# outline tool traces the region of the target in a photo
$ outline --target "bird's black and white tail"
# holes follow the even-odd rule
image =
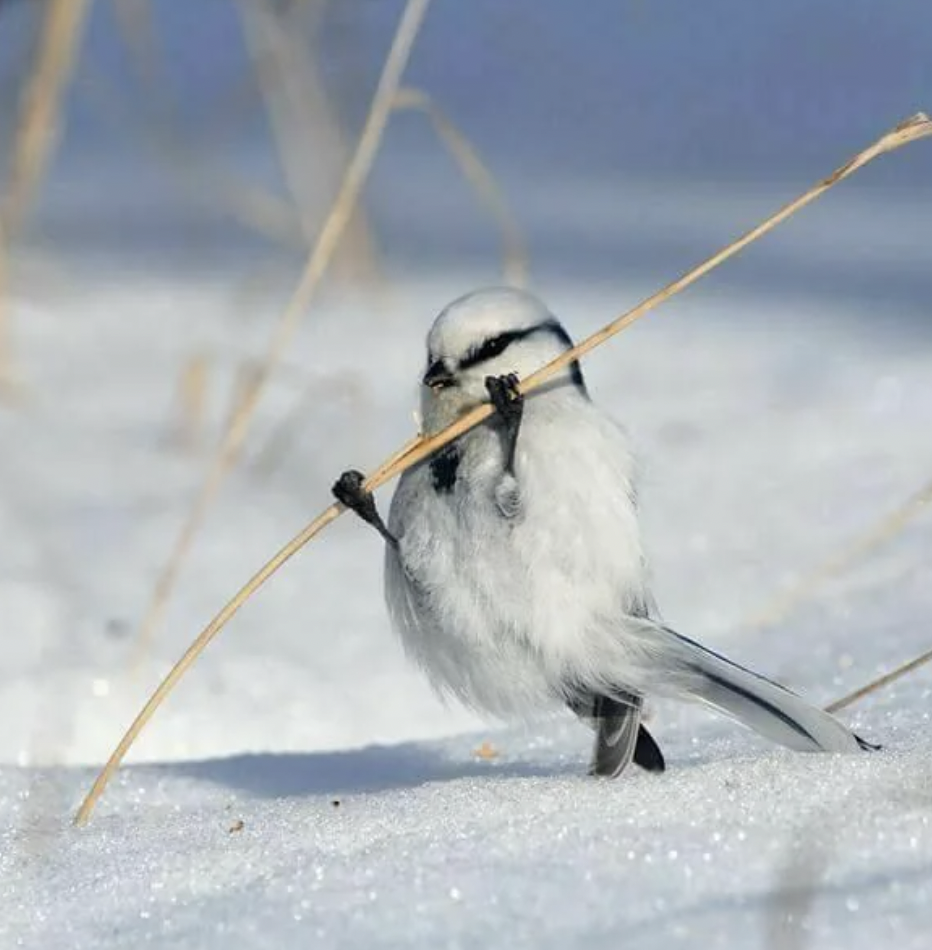
[[[780,685],[735,663],[668,628],[647,621],[639,622],[640,632],[652,658],[654,685],[674,684],[673,689],[662,690],[678,697],[697,700],[734,719],[766,738],[794,750],[805,752],[847,752],[879,748],[858,737],[833,716]]]

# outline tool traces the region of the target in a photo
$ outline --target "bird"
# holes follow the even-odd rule
[[[490,402],[494,410],[487,419],[401,475],[385,524],[359,470],[346,470],[332,487],[337,500],[375,528],[385,541],[384,593],[390,620],[408,655],[421,667],[438,693],[495,718],[527,717],[551,708],[566,708],[593,728],[595,735],[589,774],[606,778],[619,777],[632,762],[653,773],[667,766],[659,745],[644,723],[646,703],[655,697],[699,702],[785,747],[802,752],[852,752],[877,748],[795,693],[680,634],[662,623],[650,587],[650,575],[639,524],[635,461],[625,430],[591,398],[578,360],[526,396],[520,393],[519,381],[573,347],[571,336],[541,300],[523,289],[490,286],[467,293],[443,308],[428,331],[426,367],[420,383],[422,435],[434,435],[480,404]]]

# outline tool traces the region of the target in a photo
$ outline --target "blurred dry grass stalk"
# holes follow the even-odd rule
[[[163,56],[158,46],[151,14],[151,0],[112,0],[120,33],[138,82],[145,93],[146,101],[155,106],[154,113],[140,130],[180,188],[194,200],[203,200],[205,195],[214,196],[215,205],[229,214],[241,225],[276,244],[306,250],[308,243],[302,239],[299,219],[292,204],[216,163],[207,161],[197,148],[192,148],[176,130],[177,118],[175,105],[170,96]],[[138,119],[138,107],[115,94],[111,85],[100,76],[92,60],[84,64],[84,90],[92,96],[95,104],[121,133]],[[237,98],[237,109],[231,118],[241,118],[248,105]],[[218,128],[225,130],[228,123],[216,123]]]
[[[250,397],[243,400],[221,439],[221,444],[211,460],[207,473],[170,556],[157,581],[136,642],[134,665],[138,667],[147,654],[154,630],[160,621],[184,559],[212,501],[237,458],[247,435],[260,395],[294,336],[301,317],[308,307],[326,272],[353,216],[364,185],[377,155],[405,69],[431,0],[407,0],[382,70],[358,144],[346,168],[341,185],[310,253],[296,288],[273,330]]]
[[[399,89],[394,105],[395,110],[418,110],[427,117],[436,135],[455,161],[464,177],[473,188],[478,198],[498,224],[502,236],[503,279],[514,286],[525,287],[528,279],[529,259],[527,247],[520,229],[492,175],[467,137],[423,90],[412,88]]]
[[[834,713],[840,711],[854,704],[925,665],[932,661],[932,650],[928,650],[905,662],[875,679],[829,704],[825,707],[827,712]]]
[[[885,516],[856,538],[841,547],[812,570],[801,577],[796,583],[767,602],[745,622],[740,625],[744,630],[764,630],[775,626],[791,614],[799,605],[808,600],[827,583],[847,572],[869,556],[879,547],[891,540],[932,506],[932,481],[930,481],[889,514]]]
[[[60,126],[61,100],[68,83],[90,5],[90,0],[47,0],[35,56],[35,67],[21,94],[17,127],[14,132],[9,177],[0,206],[0,396],[16,393],[18,378],[12,353],[8,297],[8,264],[10,247],[43,180]]]
[[[60,128],[62,99],[68,85],[90,6],[90,0],[47,0],[34,67],[22,95],[10,166],[10,178],[0,214],[4,222],[8,241],[12,240],[43,180]]]
[[[192,202],[202,203],[208,201],[243,227],[276,245],[286,248],[306,250],[298,215],[290,203],[247,179],[207,159],[196,149],[187,144],[175,131],[170,121],[157,120],[138,129],[175,183]],[[121,132],[139,120],[128,104],[120,100],[108,83],[97,74],[91,61],[83,70],[82,89],[96,109],[97,115]]]
[[[298,213],[306,247],[313,247],[321,221],[326,213],[326,199],[338,170],[345,167],[351,156],[310,49],[317,39],[325,5],[319,2],[294,5],[290,8],[275,7],[252,0],[237,0],[236,5],[260,90],[263,97],[285,182]],[[330,266],[335,276],[351,285],[374,286],[378,277],[375,243],[363,207],[355,202]],[[310,45],[306,39],[305,24],[290,21],[302,14],[312,16]],[[315,175],[306,173],[313,167]]]
[[[194,353],[185,359],[179,376],[176,396],[177,412],[177,424],[171,435],[172,441],[179,447],[186,451],[193,451],[199,447],[203,438],[207,406],[207,393],[210,362],[206,353]]]
[[[0,397],[13,398],[19,389],[15,357],[14,359],[10,326],[9,307],[8,268],[8,244],[6,238],[6,230],[1,216],[0,219]]]
[[[502,231],[505,279],[521,285],[526,280],[527,256],[522,237],[491,175],[468,140],[423,92],[401,89],[402,76],[430,0],[407,0],[356,150],[350,156],[309,47],[317,36],[327,0],[286,5],[266,0],[235,0],[291,201],[285,201],[225,170],[203,162],[175,131],[175,115],[153,21],[151,0],[111,0],[117,26],[139,84],[156,108],[142,131],[175,178],[196,200],[209,193],[242,224],[277,243],[302,248],[309,254],[301,280],[272,334],[258,374],[240,398],[196,500],[156,587],[141,626],[138,655],[142,657],[187,551],[212,500],[239,453],[260,396],[292,338],[297,325],[325,273],[370,286],[378,276],[374,244],[359,199],[392,111],[408,108],[426,113],[433,129]],[[63,104],[92,0],[50,0],[44,5],[39,40],[23,90],[8,189],[4,197],[0,235],[0,388],[10,391],[15,381],[5,281],[9,247],[41,186],[58,137]],[[203,376],[191,371],[200,354],[180,366],[178,388],[184,440],[193,444],[203,416]],[[82,64],[82,88],[92,93],[121,131],[138,119],[136,108],[123,104],[97,73],[92,60]],[[329,169],[331,179],[343,168],[342,182],[320,228]],[[297,415],[289,412],[283,423],[290,426]]]
[[[520,287],[528,286],[529,254],[522,232],[493,176],[468,138],[431,99],[424,91],[413,88],[401,88],[397,93],[393,107],[397,111],[411,110],[423,113],[427,117],[436,136],[452,157],[466,181],[471,185],[478,199],[498,224],[502,241],[502,278],[506,283]],[[302,411],[325,382],[330,385],[330,377],[326,380],[312,380],[303,396],[274,428],[257,454],[260,467],[267,475],[284,456],[300,422]]]
[[[601,345],[732,257],[861,168],[881,155],[932,135],[932,120],[920,113],[902,122],[828,176],[755,227],[677,279],[520,382],[520,391],[526,394],[542,385],[570,364]],[[334,502],[263,565],[222,608],[201,632],[157,687],[119,742],[76,813],[75,822],[80,825],[87,821],[97,801],[128,750],[161,704],[207,646],[252,595],[291,558],[345,511],[342,505]],[[418,436],[383,462],[365,482],[366,489],[373,490],[428,457],[490,416],[493,408],[485,402],[439,433],[430,437]],[[390,110],[394,95],[388,97],[386,107]]]

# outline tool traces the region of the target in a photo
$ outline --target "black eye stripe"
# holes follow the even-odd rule
[[[507,331],[483,341],[481,345],[467,353],[459,362],[459,368],[466,369],[498,356],[503,352],[514,342],[542,332],[546,332],[558,337],[566,346],[571,346],[572,342],[564,329],[554,318],[524,329]]]
[[[487,339],[479,346],[469,351],[459,362],[459,369],[467,369],[498,356],[505,351],[512,342],[527,337],[532,330],[523,330],[521,331],[509,331]]]
[[[459,362],[458,369],[462,370],[471,368],[500,355],[514,342],[538,333],[547,333],[553,335],[567,348],[573,347],[572,339],[560,323],[554,318],[521,330],[508,331],[488,339],[465,355]],[[569,368],[572,381],[582,393],[586,395],[586,389],[581,370],[577,361],[573,361]]]

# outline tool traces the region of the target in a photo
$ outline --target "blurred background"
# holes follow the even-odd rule
[[[596,328],[764,218],[913,112],[932,109],[932,7],[912,0],[785,0],[781,3],[489,0],[0,0],[0,639],[0,714],[27,725],[0,739],[4,762],[96,762],[167,664],[249,574],[329,501],[329,484],[344,467],[372,468],[414,431],[415,386],[428,322],[448,300],[482,283],[524,282],[543,295],[577,336]],[[595,392],[628,426],[645,462],[645,518],[661,602],[672,621],[706,638],[737,636],[749,615],[918,490],[931,475],[929,361],[932,350],[932,150],[923,142],[877,162],[591,360]],[[377,541],[345,518],[253,601],[167,709],[139,754],[149,758],[203,755],[260,747],[325,748],[439,735],[477,724],[466,712],[442,709],[391,640],[381,603]],[[778,655],[761,638],[745,647],[773,672],[823,690],[862,678],[887,657],[877,633],[926,603],[929,543],[920,523],[869,571],[851,571],[799,611]],[[791,648],[833,615],[843,640],[817,639],[830,678]],[[377,101],[363,162],[355,151]],[[294,298],[310,255],[317,271]]]

